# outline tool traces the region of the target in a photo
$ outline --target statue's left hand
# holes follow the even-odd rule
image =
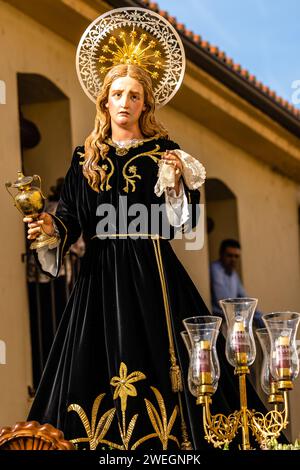
[[[174,167],[175,171],[175,188],[177,195],[179,192],[179,182],[182,174],[182,170],[183,168],[182,163],[178,156],[171,150],[167,150],[164,155],[163,158],[166,162]]]

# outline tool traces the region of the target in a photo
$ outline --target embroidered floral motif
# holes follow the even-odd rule
[[[106,438],[116,413],[116,408],[111,408],[103,414],[97,422],[97,418],[101,402],[107,394],[103,393],[98,395],[95,400],[92,409],[90,423],[86,413],[80,405],[76,404],[69,405],[68,412],[75,411],[79,416],[87,436],[70,440],[75,444],[88,442],[90,450],[95,450],[99,444],[109,445],[109,447],[121,450],[133,450],[149,439],[158,438],[162,444],[163,450],[167,450],[169,440],[175,441],[179,448],[178,439],[171,432],[178,414],[177,404],[168,420],[165,403],[161,394],[155,387],[150,387],[155,395],[158,405],[158,410],[149,400],[145,398],[146,409],[151,423],[155,432],[146,435],[140,438],[130,446],[130,443],[135,426],[138,419],[138,413],[131,418],[126,428],[126,421],[127,401],[128,397],[137,397],[137,391],[133,383],[146,379],[146,375],[139,371],[134,371],[128,375],[126,363],[121,362],[119,370],[119,376],[114,376],[109,383],[115,388],[113,399],[117,400],[119,398],[121,402],[122,420],[122,427],[118,421],[118,426],[122,443],[119,444]]]
[[[132,383],[145,379],[147,377],[141,372],[137,371],[133,372],[127,376],[127,366],[122,362],[120,366],[119,372],[119,376],[120,377],[116,376],[111,379],[110,383],[115,389],[113,399],[120,398],[121,402],[122,420],[122,429],[119,423],[119,429],[124,447],[127,450],[137,418],[138,418],[138,414],[134,415],[131,420],[126,430],[126,416],[125,414],[127,406],[127,396],[133,396],[131,397],[137,396],[137,392],[135,386],[132,385]]]
[[[128,171],[130,172],[128,173],[135,174],[136,174],[137,168],[136,166],[132,165],[133,166],[130,166]]]
[[[160,158],[165,152],[160,151],[160,146],[157,144],[155,144],[155,148],[152,150],[138,154],[128,160],[124,165],[122,170],[122,174],[126,183],[123,189],[125,193],[135,192],[136,188],[136,184],[137,180],[142,180],[142,175],[139,174],[137,166],[130,164],[134,161],[142,157],[148,157],[152,159],[157,165],[160,159]],[[109,191],[112,187],[109,182],[110,178],[111,178],[115,171],[115,167],[112,160],[106,155],[105,162],[101,166],[102,170],[106,173],[106,177],[102,182],[100,186],[100,191]],[[137,143],[138,144],[134,144],[129,148],[137,147],[147,141],[157,139],[157,136]],[[78,152],[78,155],[80,155],[80,159],[84,158],[84,153]],[[111,143],[111,138],[107,142],[115,147],[115,145]],[[83,160],[80,164],[81,165],[85,164]],[[125,149],[120,148],[120,151]]]
[[[147,157],[152,159],[156,163],[158,163],[160,159],[159,157],[165,153],[160,151],[160,147],[157,143],[154,149],[147,152],[144,152],[137,155],[128,160],[124,166],[122,172],[126,185],[122,188],[127,194],[130,188],[133,193],[136,189],[136,180],[141,180],[142,176],[137,173],[137,168],[135,165],[131,165],[132,162],[142,157]]]
[[[107,163],[101,165],[101,168],[107,173],[104,181],[101,183],[100,188],[101,191],[106,191],[111,189],[112,187],[109,183],[109,181],[113,174],[115,170],[115,169],[114,165],[112,161],[109,157],[105,157],[105,160]],[[109,169],[109,168],[108,163],[110,166],[110,172]]]
[[[141,179],[141,175],[137,174],[137,167],[133,165],[129,167],[128,172],[133,176],[125,175],[124,176],[126,180],[126,184],[123,189],[127,194],[129,191],[129,185],[130,183],[132,192],[134,192],[136,188],[136,179]]]
[[[113,397],[114,400],[120,397],[121,401],[121,408],[122,412],[126,411],[127,403],[127,396],[137,396],[136,388],[131,384],[147,377],[141,372],[137,371],[133,372],[127,376],[127,366],[122,362],[120,366],[119,373],[120,377],[116,376],[111,379],[110,384],[116,388]]]

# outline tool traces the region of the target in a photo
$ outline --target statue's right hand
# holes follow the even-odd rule
[[[49,236],[53,236],[55,231],[53,223],[53,220],[50,214],[49,214],[45,212],[41,213],[37,219],[33,219],[33,218],[27,216],[23,218],[23,222],[24,222],[28,224],[28,234],[27,238],[33,240],[39,235],[41,234],[42,230]]]

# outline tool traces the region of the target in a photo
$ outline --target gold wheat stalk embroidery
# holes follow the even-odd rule
[[[165,404],[162,396],[160,392],[154,387],[150,387],[154,393],[158,403],[159,407],[160,414],[153,404],[149,400],[145,399],[146,408],[152,425],[156,433],[150,434],[140,439],[132,446],[132,450],[136,449],[137,447],[148,439],[155,437],[159,438],[163,446],[163,450],[167,450],[168,446],[168,441],[172,440],[176,442],[180,449],[179,441],[175,436],[171,435],[171,431],[177,416],[178,412],[178,406],[176,405],[172,413],[169,421],[168,421]]]
[[[138,416],[138,414],[135,414],[132,418],[129,424],[127,430],[126,427],[125,412],[122,412],[122,425],[123,429],[121,428],[120,423],[118,423],[119,427],[119,430],[123,444],[123,448],[126,450],[130,449],[129,448],[129,444]]]
[[[78,438],[71,441],[75,444],[81,442],[89,442],[90,450],[95,450],[100,442],[105,442],[103,440],[110,426],[114,416],[116,410],[113,408],[104,413],[100,419],[96,428],[96,421],[99,408],[102,400],[105,395],[105,393],[98,395],[94,402],[92,409],[92,416],[91,425],[85,412],[81,406],[77,404],[71,404],[68,408],[68,412],[75,411],[79,416],[86,432],[87,437]],[[116,445],[113,447],[122,447],[117,445]]]

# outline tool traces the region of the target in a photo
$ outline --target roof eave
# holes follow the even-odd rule
[[[181,36],[185,49],[187,58],[197,65],[254,106],[259,109],[292,133],[300,138],[300,120],[270,98],[254,85],[253,85],[246,79],[236,73],[224,63],[219,60],[204,50],[199,48],[185,37]]]
[[[196,65],[201,68],[244,99],[273,119],[290,132],[300,138],[300,120],[290,112],[279,104],[249,81],[241,76],[216,57],[204,49],[199,47],[179,31],[177,30],[183,42],[185,49],[187,59],[191,61]],[[134,0],[106,0],[115,8],[128,6],[148,8],[142,1]]]

